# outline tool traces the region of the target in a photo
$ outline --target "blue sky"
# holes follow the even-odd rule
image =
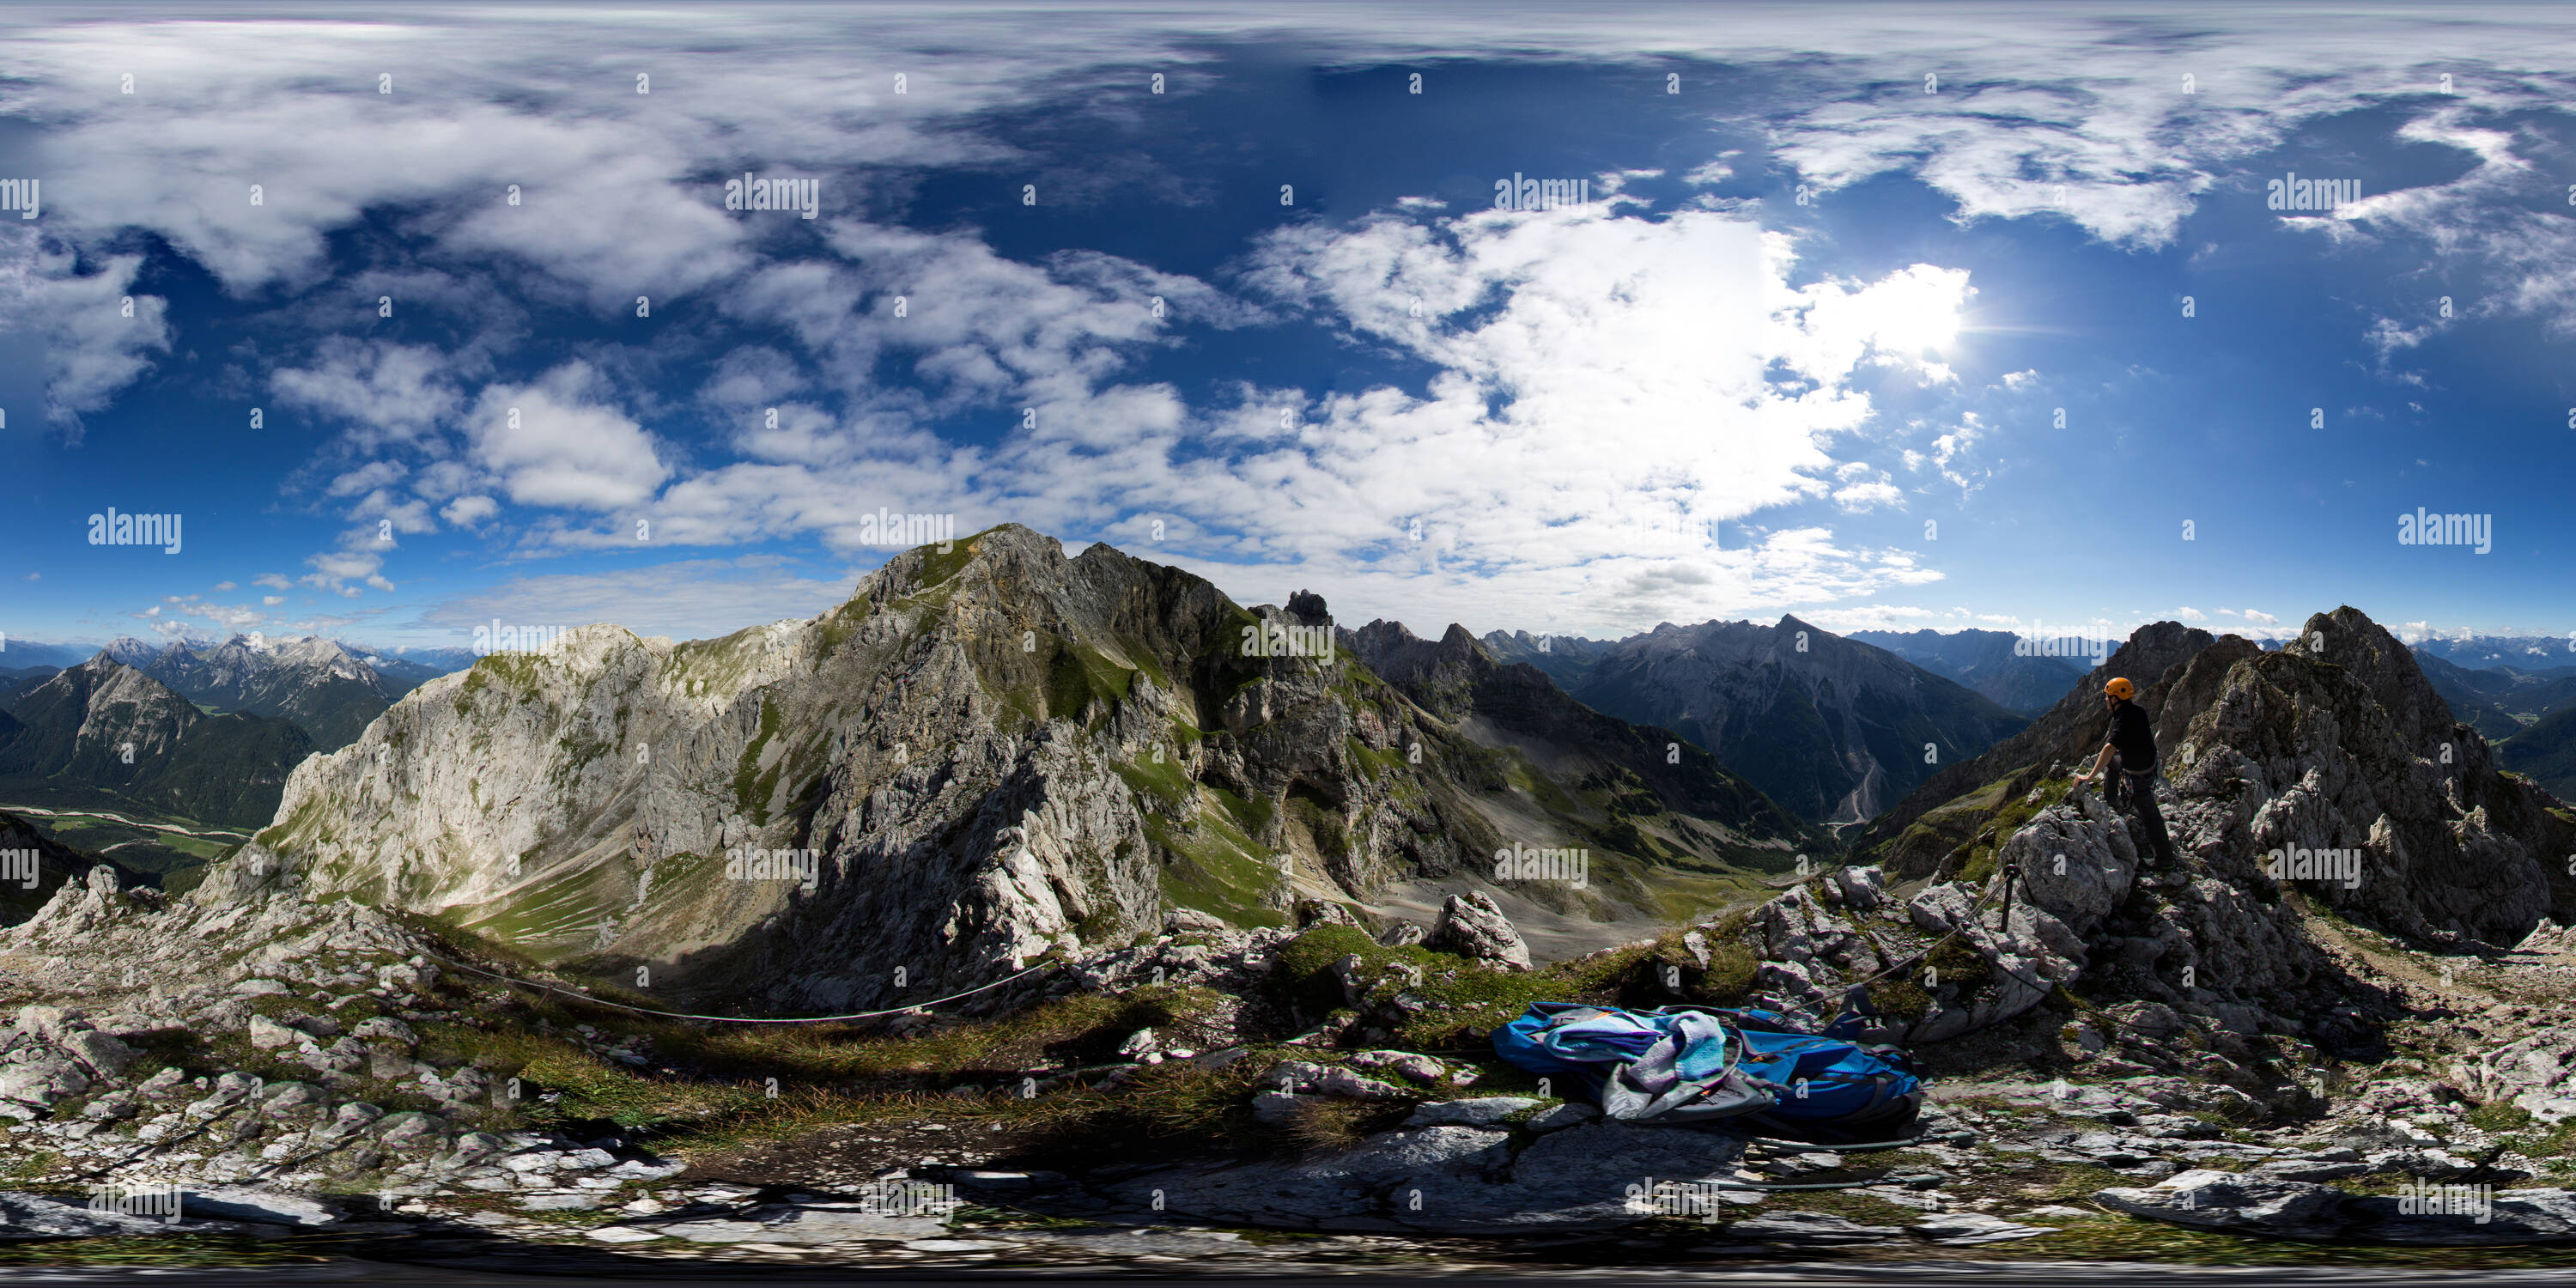
[[[1593,11],[1314,7],[234,8],[0,12],[0,177],[42,180],[38,218],[0,211],[0,448],[12,467],[0,623],[11,639],[317,631],[385,645],[462,646],[475,624],[611,621],[683,638],[821,610],[892,552],[866,543],[862,514],[953,513],[961,533],[1006,520],[1196,569],[1248,603],[1319,589],[1342,619],[1617,635],[1669,622],[1795,614],[1825,627],[2126,629],[2171,616],[2223,630],[2283,629],[2346,601],[2405,630],[2576,633],[2567,479],[2576,478],[2576,161],[2563,10],[2446,6],[2430,18],[2323,8],[1641,6]],[[108,510],[182,515],[182,551],[88,544],[89,517]],[[817,179],[819,215],[724,209],[727,177]],[[2491,550],[2398,544],[2399,513],[2489,515]],[[1554,210],[1496,210],[1496,180],[1584,179],[1590,201]],[[2294,174],[2358,184],[2341,210],[2271,210],[2265,183]]]

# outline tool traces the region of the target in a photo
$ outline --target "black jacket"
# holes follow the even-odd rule
[[[2151,769],[2156,763],[2157,752],[2149,719],[2144,711],[2133,700],[2120,700],[2112,710],[2107,742],[2119,756],[2123,770],[2134,773]]]

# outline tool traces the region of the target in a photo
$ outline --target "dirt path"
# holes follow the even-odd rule
[[[2419,994],[2431,994],[2456,1011],[2482,1010],[2507,999],[2479,986],[2472,972],[2458,967],[2484,968],[2487,959],[2467,955],[2445,960],[2455,965],[2446,978],[2438,967],[2429,969],[2404,950],[2375,947],[2357,938],[2343,925],[2303,902],[2300,908],[2310,937],[2319,947],[2351,968],[2356,976],[2376,982],[2394,984],[2404,1001],[2415,1010],[2428,1009]]]

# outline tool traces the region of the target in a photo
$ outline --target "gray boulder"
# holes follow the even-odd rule
[[[185,1192],[181,1205],[182,1214],[232,1221],[306,1227],[330,1225],[340,1219],[337,1211],[320,1201],[300,1195],[251,1187],[225,1186]]]
[[[1688,1130],[1590,1122],[1549,1133],[1514,1155],[1507,1132],[1494,1128],[1442,1125],[1390,1131],[1328,1158],[1168,1168],[1099,1187],[1106,1197],[1141,1210],[1152,1208],[1159,1193],[1166,1210],[1202,1219],[1290,1229],[1500,1234],[1612,1229],[1652,1218],[1652,1209],[1631,1204],[1630,1197],[1664,1182],[1728,1177],[1741,1154],[1741,1144],[1722,1136]]]
[[[1727,1226],[1728,1234],[1736,1238],[1810,1246],[1826,1246],[1883,1242],[1902,1238],[1905,1232],[1897,1227],[1863,1225],[1844,1218],[1822,1213],[1802,1211],[1767,1212]]]
[[[1511,1114],[1536,1106],[1540,1101],[1523,1097],[1495,1096],[1452,1101],[1428,1103],[1417,1106],[1404,1125],[1408,1127],[1421,1127],[1441,1125],[1498,1126]]]
[[[1402,947],[1424,943],[1429,933],[1420,923],[1398,920],[1379,934],[1378,944],[1388,947]]]
[[[0,1067],[0,1098],[35,1106],[49,1106],[66,1097],[78,1095],[88,1090],[91,1081],[71,1062],[48,1053],[23,1062]]]
[[[102,1079],[118,1078],[140,1053],[134,1048],[105,1032],[81,1031],[69,1034],[59,1041],[61,1048]]]
[[[359,1023],[350,1032],[349,1036],[361,1041],[373,1041],[392,1042],[407,1047],[417,1046],[419,1040],[416,1033],[400,1019],[388,1016],[378,1016]]]
[[[2144,1218],[2201,1229],[2321,1242],[2462,1246],[2576,1243],[2576,1195],[2562,1189],[2497,1190],[2476,1186],[2432,1186],[2417,1196],[2353,1196],[2326,1184],[2197,1170],[2178,1174],[2150,1188],[2107,1188],[2094,1196],[2101,1205]]]
[[[1528,970],[1533,965],[1529,950],[1521,935],[1490,896],[1481,890],[1464,895],[1449,895],[1425,942],[1427,946],[1515,970]]]
[[[1346,1067],[1301,1061],[1282,1061],[1266,1072],[1259,1081],[1262,1086],[1350,1099],[1382,1099],[1403,1095],[1395,1085],[1361,1075]]]

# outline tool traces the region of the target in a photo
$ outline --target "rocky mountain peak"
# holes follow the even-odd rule
[[[298,767],[270,828],[190,897],[218,903],[252,896],[269,873],[289,872],[316,894],[435,914],[567,968],[625,973],[649,963],[658,988],[811,1011],[987,983],[1035,954],[1128,939],[1173,904],[1238,925],[1279,925],[1296,901],[1361,902],[1394,883],[1486,872],[1505,841],[1627,846],[1583,897],[1651,906],[1655,865],[1680,852],[1705,868],[1751,857],[1777,868],[1819,840],[1701,757],[1667,761],[1668,738],[1581,709],[1528,667],[1500,667],[1460,628],[1429,644],[1392,622],[1336,636],[1368,648],[1320,647],[1321,597],[1301,592],[1286,610],[1237,606],[1206,580],[1096,543],[1070,559],[1055,539],[1011,525],[895,555],[831,612],[700,641],[643,640],[613,625],[576,628],[539,653],[499,654],[420,686],[344,748]],[[1627,762],[1696,814],[1685,826],[1628,786],[1628,829],[1602,841],[1599,817],[1559,817],[1587,777],[1610,783]],[[1362,659],[1384,644],[1457,683],[1458,706],[1419,702]],[[1501,737],[1469,714],[1564,742],[1565,751],[1497,753],[1477,740]],[[1562,774],[1557,788],[1516,793],[1506,763],[1526,782]]]
[[[53,679],[59,680],[64,676],[78,673],[80,683],[95,683],[108,677],[118,670],[131,669],[129,665],[116,657],[109,650],[103,650],[74,666],[66,668]]]
[[[1473,704],[1472,687],[1496,664],[1478,641],[1461,626],[1453,623],[1437,642],[1417,637],[1405,624],[1379,619],[1354,632],[1345,632],[1347,646],[1381,677],[1398,686],[1426,710],[1449,720],[1464,715]]]
[[[2373,698],[2411,746],[2421,746],[2450,737],[2457,718],[2427,678],[2412,650],[2360,611],[2347,605],[2309,617],[2298,636],[2280,650],[2341,667],[2370,691]]]
[[[1933,767],[1966,760],[2028,724],[2027,718],[1881,649],[1844,640],[1786,613],[1775,627],[1744,621],[1716,621],[1637,636],[1602,647],[1572,684],[1573,697],[1609,715],[1677,731],[1796,814],[1813,822],[1854,823],[1874,816],[1933,772]]]
[[[116,661],[139,668],[146,665],[163,652],[164,647],[128,636],[114,639],[102,649],[102,654]]]

